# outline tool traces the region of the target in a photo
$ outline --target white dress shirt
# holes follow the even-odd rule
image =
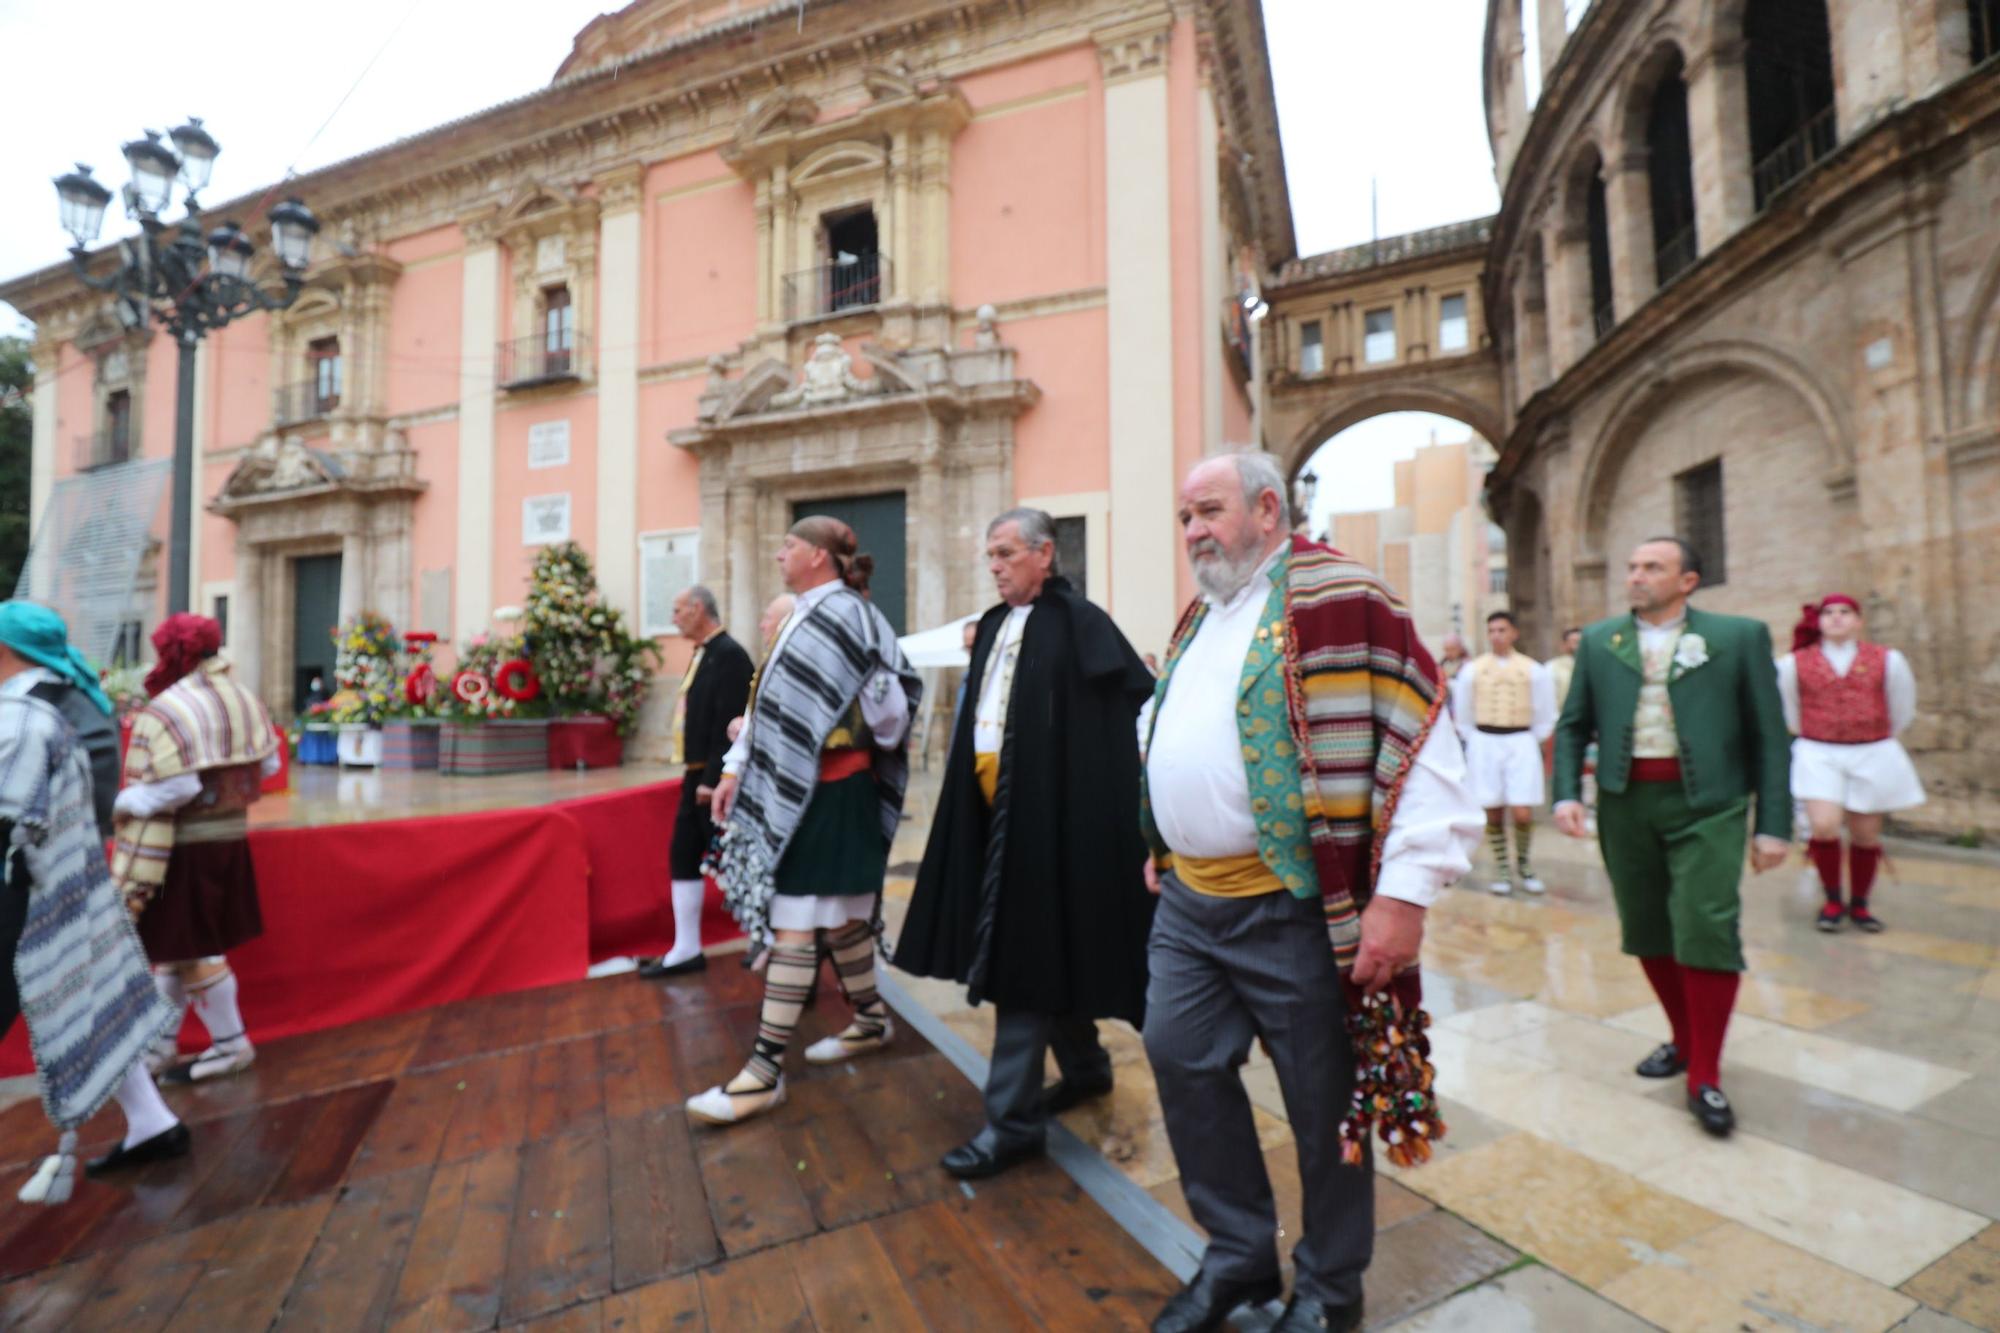
[[[988,657],[980,695],[975,707],[974,750],[975,754],[997,754],[1001,751],[1014,674],[1032,604],[1012,608],[1000,628]]]
[[[1270,593],[1269,570],[1286,549],[1281,545],[1227,603],[1207,599],[1210,610],[1176,661],[1145,762],[1153,818],[1163,840],[1174,851],[1201,858],[1241,856],[1257,852],[1257,822],[1251,808],[1236,709],[1244,663]],[[1376,893],[1427,908],[1450,883],[1465,874],[1485,819],[1466,787],[1466,768],[1460,742],[1449,725],[1434,726],[1407,776],[1384,842]]]
[[[1913,673],[1904,655],[1897,649],[1889,648],[1886,655],[1886,690],[1892,736],[1900,736],[1916,715],[1917,691]],[[1796,735],[1800,732],[1800,703],[1795,655],[1787,654],[1778,661],[1777,671],[1779,688],[1787,728]],[[1837,643],[1822,641],[1818,646],[1837,676],[1846,677],[1858,655],[1858,642]]]
[[[908,701],[900,680],[894,673],[878,666],[864,681],[858,699],[861,715],[873,734],[877,748],[893,749],[900,741],[908,721]],[[767,671],[787,646],[794,629],[818,603],[844,585],[837,578],[796,595],[794,609],[779,631],[765,665]],[[746,715],[745,723],[724,759],[723,770],[726,775],[739,775],[750,754],[751,719]],[[886,676],[886,688],[878,687],[877,680]]]
[[[43,683],[67,683],[64,679],[48,669],[38,666],[29,666],[0,684],[0,697],[27,698],[35,685]]]
[[[1682,612],[1670,621],[1655,625],[1635,615],[1635,619],[1642,654],[1657,651],[1678,637],[1686,623],[1686,611],[1684,607]]]

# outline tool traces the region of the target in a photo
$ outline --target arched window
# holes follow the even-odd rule
[[[1664,69],[1652,93],[1646,126],[1656,282],[1663,286],[1693,263],[1698,253],[1695,219],[1695,203],[1683,62],[1676,53]]]
[[[1755,208],[1761,211],[1776,193],[1832,151],[1838,141],[1830,32],[1825,0],[1747,0],[1743,23],[1750,145]]]
[[[1588,255],[1592,326],[1595,337],[1601,340],[1610,333],[1616,322],[1614,303],[1606,186],[1600,171],[1592,171],[1585,185],[1585,221]]]

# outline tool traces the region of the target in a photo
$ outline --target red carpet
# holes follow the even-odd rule
[[[546,806],[424,819],[251,832],[265,934],[230,956],[241,983],[241,1006],[253,1040],[267,1040],[469,998],[581,978],[591,962],[622,955],[664,953],[672,941],[668,855],[681,782],[673,780]],[[0,1077],[31,1072],[25,1024],[17,1023],[0,1050]],[[705,944],[733,937],[737,932],[712,885],[702,930]],[[200,1050],[206,1039],[191,1016],[182,1037],[183,1049]]]

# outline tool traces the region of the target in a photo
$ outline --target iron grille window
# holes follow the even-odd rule
[[[1724,514],[1723,463],[1718,459],[1676,475],[1675,484],[1678,530],[1702,558],[1702,586],[1718,586],[1726,583],[1727,559]]]
[[[1299,373],[1306,376],[1319,375],[1325,368],[1323,336],[1321,323],[1315,320],[1303,322],[1300,329],[1300,344]]]
[[[1692,264],[1698,253],[1686,88],[1678,58],[1661,76],[1652,98],[1647,129],[1648,160],[1657,283],[1663,286]]]
[[[1461,293],[1443,297],[1440,303],[1440,315],[1438,335],[1438,350],[1446,352],[1465,350],[1469,345],[1469,325],[1467,297]]]
[[[544,372],[551,375],[569,372],[575,336],[574,311],[569,290],[565,284],[546,288],[542,295]]]
[[[1393,309],[1368,310],[1364,316],[1364,358],[1367,363],[1372,364],[1394,361],[1397,355],[1397,344]]]
[[[314,415],[324,415],[339,406],[342,390],[343,373],[341,353],[338,336],[314,339],[308,346],[308,360],[311,376]]]
[[[1592,174],[1586,193],[1586,226],[1589,257],[1590,285],[1594,331],[1600,340],[1611,332],[1616,323],[1610,248],[1608,233],[1608,210],[1605,184],[1601,175]]]

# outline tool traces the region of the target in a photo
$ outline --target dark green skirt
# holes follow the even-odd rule
[[[889,849],[882,835],[880,795],[872,773],[862,772],[815,789],[796,832],[775,872],[775,894],[796,897],[834,897],[873,894],[882,888]]]

